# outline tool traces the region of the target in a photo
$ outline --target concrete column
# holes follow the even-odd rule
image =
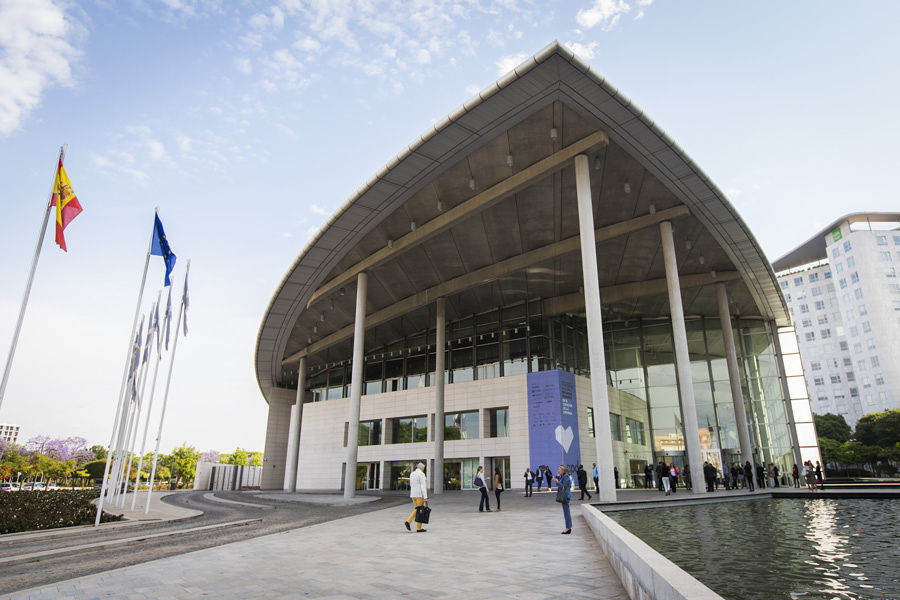
[[[437,298],[436,303],[436,339],[435,398],[434,428],[433,437],[434,441],[433,482],[433,494],[442,494],[444,490],[443,466],[444,462],[444,401],[445,383],[444,379],[445,363],[446,333],[445,298]]]
[[[612,502],[617,501],[613,470],[614,464],[609,416],[609,404],[598,272],[593,217],[593,208],[588,157],[582,154],[575,157],[576,185],[586,318],[587,324],[595,441],[600,484],[599,501]]]
[[[298,456],[303,404],[305,394],[307,363],[307,357],[300,357],[298,372],[298,383],[295,404],[291,417],[288,440],[288,449],[285,463],[286,467],[284,490],[291,492],[296,492],[296,487],[298,463]]]
[[[693,391],[692,378],[677,264],[672,226],[669,221],[660,222],[660,229],[665,266],[675,352],[675,360],[682,405],[683,423],[688,463],[691,468],[692,493],[706,493],[706,486],[702,469],[703,465],[700,454],[698,425],[696,407]]]
[[[720,322],[722,330],[724,347],[738,434],[742,460],[742,467],[748,460],[754,467],[754,478],[755,476],[755,468],[750,433],[745,408],[739,368],[726,288],[725,283],[716,283],[716,290]]]
[[[803,464],[800,451],[799,440],[796,428],[796,423],[793,410],[792,399],[790,395],[787,379],[787,374],[784,363],[782,349],[778,333],[778,329],[774,322],[770,324],[774,341],[776,354],[782,387],[786,413],[788,420],[789,433],[791,440],[795,463],[799,466]]]
[[[267,428],[264,448],[263,467],[260,483],[262,489],[274,490],[283,489],[285,474],[285,458],[287,454],[288,438],[290,419],[290,411],[295,395],[294,389],[274,388],[267,393],[268,409]]]
[[[355,488],[358,448],[358,441],[364,357],[365,316],[365,310],[367,290],[367,273],[359,272],[357,280],[357,295],[354,328],[349,420],[348,428],[347,453],[344,487],[344,499],[355,498]]]

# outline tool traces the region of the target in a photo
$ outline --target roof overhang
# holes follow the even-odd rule
[[[282,385],[282,364],[291,330],[315,292],[356,244],[436,177],[503,132],[550,103],[562,101],[594,119],[613,142],[624,149],[673,194],[707,230],[728,257],[762,316],[779,324],[789,324],[789,315],[772,269],[748,227],[722,193],[682,150],[630,101],[573,55],[568,49],[554,42],[455,111],[399,154],[337,211],[297,258],[280,283],[267,308],[258,335],[255,356],[257,379],[264,396],[271,387]]]

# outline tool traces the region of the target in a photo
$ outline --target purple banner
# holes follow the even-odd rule
[[[532,372],[527,375],[529,432],[530,466],[535,472],[540,465],[548,465],[554,476],[560,463],[569,466],[571,471],[581,462],[578,426],[578,418],[574,374],[559,370]]]

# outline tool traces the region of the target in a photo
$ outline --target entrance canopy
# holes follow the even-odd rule
[[[744,222],[724,196],[683,152],[626,98],[556,42],[475,97],[403,151],[348,201],[299,255],[274,294],[261,325],[256,348],[256,377],[265,396],[271,388],[295,385],[298,360],[305,355],[310,369],[351,357],[357,274],[368,273],[366,347],[381,346],[434,326],[434,299],[446,297],[448,321],[536,298],[542,300],[544,315],[584,311],[573,159],[580,153],[589,157],[602,305],[605,319],[666,316],[669,308],[658,223],[673,222],[685,314],[718,315],[714,283],[727,282],[733,312],[789,324],[788,312],[771,267]]]

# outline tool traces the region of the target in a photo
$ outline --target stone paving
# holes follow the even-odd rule
[[[208,597],[252,599],[290,597],[339,599],[396,597],[431,598],[457,598],[464,595],[491,598],[559,598],[625,599],[626,593],[584,521],[577,502],[572,503],[573,535],[559,535],[563,528],[562,513],[552,494],[542,493],[525,499],[519,491],[504,492],[502,512],[478,513],[476,493],[450,493],[429,502],[434,512],[426,533],[408,533],[402,523],[412,510],[412,504],[371,512],[292,531],[252,539],[14,593],[8,598],[187,598]]]

